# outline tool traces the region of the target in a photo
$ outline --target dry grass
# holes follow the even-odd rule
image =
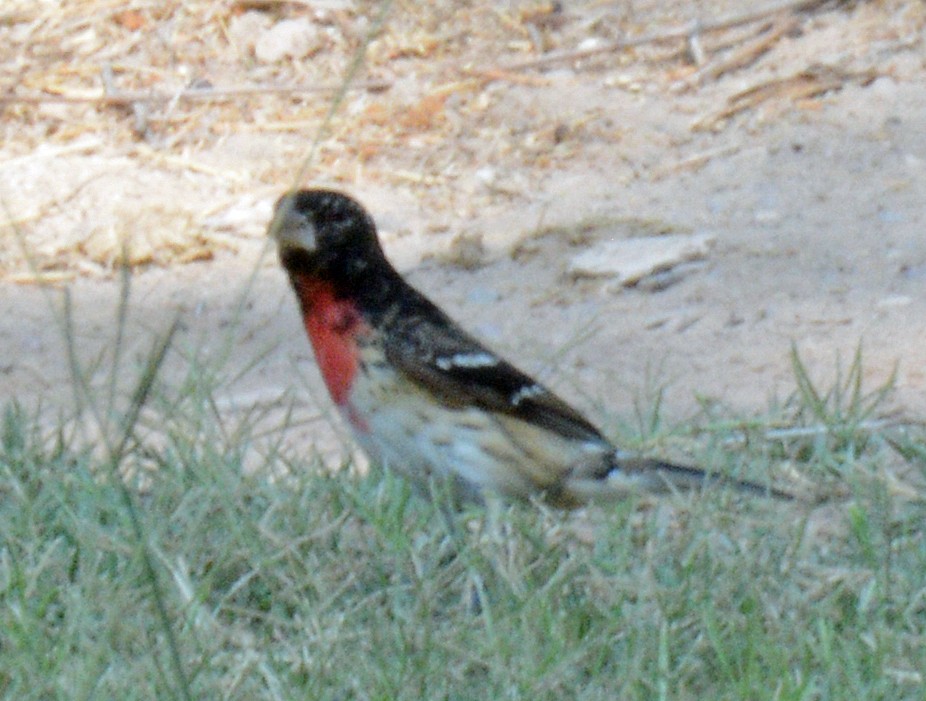
[[[377,3],[229,2],[184,1],[123,3],[107,0],[61,2],[7,2],[0,14],[0,81],[8,86],[0,99],[0,173],[8,227],[0,240],[0,275],[21,282],[32,278],[20,241],[8,234],[11,221],[25,233],[25,246],[46,278],[109,274],[126,249],[132,265],[168,265],[206,259],[260,235],[270,199],[291,176],[324,118],[346,67],[368,36]],[[408,191],[431,212],[429,226],[436,231],[488,202],[527,198],[545,173],[564,166],[597,141],[622,140],[630,127],[612,124],[595,104],[565,119],[535,106],[533,94],[550,88],[546,67],[570,69],[578,82],[593,81],[619,96],[642,89],[672,92],[757,67],[751,91],[730,90],[730,103],[698,117],[693,126],[721,128],[734,113],[784,108],[864,75],[877,75],[878,57],[911,41],[924,19],[918,4],[897,2],[859,8],[846,30],[846,51],[824,87],[808,94],[763,89],[763,84],[781,85],[801,74],[776,47],[810,22],[816,3],[795,3],[796,10],[775,15],[715,4],[716,17],[699,16],[701,30],[690,23],[693,9],[645,2],[619,9],[596,3],[559,13],[547,2],[494,5],[400,2],[393,7],[384,30],[367,47],[364,68],[311,164],[310,181],[381,183],[397,191]],[[301,22],[302,42],[287,55],[273,57],[259,47],[285,21]],[[777,30],[786,15],[792,35]]]

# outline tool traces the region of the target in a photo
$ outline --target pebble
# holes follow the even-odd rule
[[[270,64],[275,63],[285,58],[298,59],[305,58],[321,48],[321,38],[317,27],[306,18],[282,20],[260,34],[255,44],[254,49],[256,58],[263,63]]]
[[[644,278],[657,272],[669,270],[682,263],[705,258],[716,239],[713,234],[704,233],[687,235],[672,235],[632,238],[600,242],[572,258],[568,266],[569,274],[576,277],[613,277],[622,285],[627,286],[635,284]]]

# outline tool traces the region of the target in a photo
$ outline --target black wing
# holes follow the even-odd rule
[[[505,414],[554,432],[568,439],[605,442],[600,432],[576,410],[535,380],[492,352],[458,326],[438,308],[421,298],[415,311],[407,309],[393,317],[389,333],[385,334],[385,355],[392,365],[428,389],[449,406],[477,405],[491,411]]]

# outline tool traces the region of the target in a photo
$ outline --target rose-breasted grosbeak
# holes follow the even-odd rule
[[[304,324],[329,394],[372,460],[426,485],[432,477],[449,479],[457,498],[478,498],[484,490],[493,490],[509,498],[541,497],[554,506],[575,507],[597,499],[616,498],[636,490],[660,492],[718,481],[752,493],[789,498],[787,494],[752,483],[723,478],[692,468],[625,454],[606,440],[595,426],[551,391],[482,345],[409,284],[391,266],[380,247],[374,221],[356,200],[327,189],[290,192],[279,199],[270,229],[300,305]]]

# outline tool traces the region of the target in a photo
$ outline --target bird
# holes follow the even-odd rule
[[[385,256],[373,218],[358,201],[342,192],[326,189],[299,189],[286,192],[277,202],[267,233],[276,241],[279,258],[294,291],[315,360],[334,405],[350,427],[358,445],[374,463],[409,478],[423,493],[436,480],[449,487],[454,503],[482,502],[489,493],[511,501],[536,499],[554,507],[571,509],[595,502],[619,500],[633,493],[665,493],[721,484],[756,495],[792,499],[787,492],[696,468],[631,453],[617,447],[587,418],[551,390],[483,344],[403,278]]]

